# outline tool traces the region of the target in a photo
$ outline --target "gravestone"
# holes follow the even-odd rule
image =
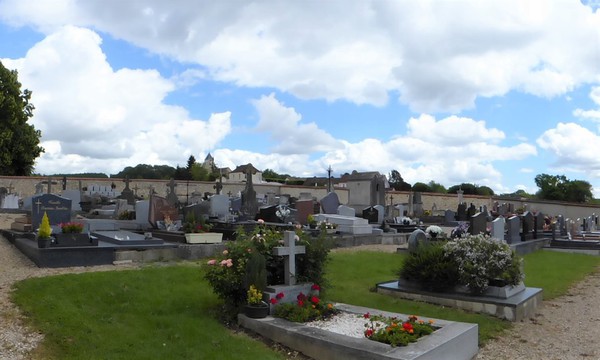
[[[466,221],[468,220],[467,211],[467,205],[464,203],[462,203],[458,205],[457,209],[456,220],[459,221]]]
[[[503,216],[498,216],[497,218],[492,221],[491,228],[491,237],[502,241],[503,240],[505,239],[504,235],[505,231],[505,220]]]
[[[527,211],[521,216],[522,226],[522,241],[531,240],[533,237],[534,221],[534,217],[532,213],[528,211]]]
[[[126,203],[130,205],[135,205],[135,196],[133,192],[129,187],[130,179],[127,177],[122,181],[125,182],[125,188],[121,193],[121,195],[119,195],[119,198],[124,199],[128,202]]]
[[[19,207],[19,203],[20,199],[18,195],[10,193],[6,195],[5,195],[2,201],[2,208],[5,209],[18,209]]]
[[[230,201],[228,196],[223,194],[213,195],[209,200],[210,204],[210,217],[225,218],[229,213],[230,205]]]
[[[405,216],[405,208],[404,204],[399,204],[395,206],[398,211],[399,217],[401,217]]]
[[[363,208],[362,214],[362,218],[367,219],[370,224],[378,224],[379,222],[378,210],[376,209],[372,206],[371,206],[364,209]]]
[[[557,223],[559,231],[559,234],[562,236],[566,236],[567,232],[567,230],[565,224],[565,220],[564,216],[560,215],[558,215],[557,219]]]
[[[291,231],[284,231],[284,246],[274,247],[273,250],[273,254],[276,256],[284,256],[284,277],[285,285],[296,285],[296,273],[295,256],[299,254],[305,254],[306,250],[305,246],[296,246],[296,242],[295,238],[296,236],[295,232]]]
[[[534,223],[533,238],[536,239],[540,238],[543,231],[544,226],[545,222],[545,217],[542,212],[538,212],[534,217]]]
[[[296,201],[295,206],[295,207],[297,211],[297,216],[296,218],[299,223],[303,225],[307,225],[307,220],[309,213],[310,215],[314,214],[314,207],[312,198],[307,200],[300,200]]]
[[[508,244],[515,244],[521,242],[520,231],[521,222],[519,216],[512,216],[506,220],[506,224],[507,232],[505,239]]]
[[[241,197],[235,197],[231,199],[231,210],[236,213],[238,213],[241,211],[242,205],[242,201]]]
[[[256,215],[258,211],[258,204],[257,199],[256,192],[253,187],[252,172],[251,167],[248,167],[246,174],[246,184],[244,189],[241,195],[242,200],[241,202],[242,204],[240,212],[245,216],[253,219]]]
[[[508,212],[512,214],[514,214],[515,213],[514,204],[510,203],[508,205]]]
[[[375,205],[374,207],[378,212],[378,216],[377,223],[380,224],[382,223],[385,217],[385,210],[384,206],[380,205]]]
[[[32,229],[38,229],[44,213],[47,213],[50,225],[57,225],[61,223],[65,223],[71,221],[71,200],[52,194],[42,194],[44,195],[39,195],[32,198]]]
[[[450,210],[445,210],[444,215],[444,223],[445,225],[449,225],[454,224],[456,215],[454,211]]]
[[[184,207],[184,220],[188,215],[191,212],[196,220],[209,218],[210,214],[210,205],[209,201],[201,201],[201,202]]]
[[[504,216],[507,212],[508,211],[508,207],[507,207],[506,203],[504,203],[498,206],[498,208],[497,213],[498,211],[498,215]]]
[[[487,230],[487,216],[484,212],[479,212],[470,218],[470,223],[469,232],[473,235],[478,235],[482,233],[485,234]]]
[[[339,208],[340,204],[338,196],[335,192],[331,192],[321,199],[320,204],[324,214],[337,214],[338,206]]]
[[[149,201],[147,200],[140,200],[142,201],[137,201],[135,205],[135,213],[136,217],[135,221],[142,226],[143,229],[147,228],[150,224],[148,220],[149,212]]]
[[[356,212],[355,209],[344,205],[339,205],[337,210],[337,214],[343,216],[351,217],[355,217],[356,216]]]
[[[467,218],[469,219],[477,213],[477,210],[474,204],[472,202],[467,210]]]
[[[415,253],[417,249],[421,244],[425,244],[429,242],[428,241],[426,234],[423,230],[417,229],[412,232],[409,237],[408,242],[408,251],[411,253]]]
[[[64,190],[63,192],[62,190],[62,195],[64,198],[71,199],[72,201],[72,211],[81,211],[81,205],[80,207],[81,197],[81,192],[78,190]]]
[[[419,192],[414,192],[413,199],[413,212],[414,216],[418,217],[423,215],[423,203],[421,197],[421,193]]]
[[[167,185],[168,189],[166,199],[169,204],[176,207],[178,205],[179,201],[176,192],[175,188],[177,185],[172,177]]]
[[[179,216],[177,208],[172,205],[168,202],[166,198],[155,195],[151,195],[149,201],[149,205],[148,220],[153,227],[157,228],[158,226],[157,221],[163,221],[167,216],[173,221],[177,220]]]

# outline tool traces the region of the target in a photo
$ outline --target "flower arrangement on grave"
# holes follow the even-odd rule
[[[491,283],[499,282],[505,285],[517,285],[521,283],[524,277],[522,269],[522,259],[505,243],[481,234],[479,235],[469,235],[446,242],[436,242],[420,246],[404,260],[403,266],[398,273],[400,278],[421,284],[423,288],[433,291],[444,291],[457,285],[466,286],[473,294],[479,294],[485,291]]]
[[[302,323],[307,322],[326,319],[338,313],[339,312],[332,303],[324,302],[319,296],[320,286],[315,284],[311,288],[310,294],[305,294],[301,293],[298,295],[295,303],[284,303],[276,305],[274,316],[282,318],[289,321]]]
[[[229,242],[226,249],[219,255],[207,261],[204,276],[215,293],[224,303],[229,315],[234,315],[247,300],[248,284],[256,284],[254,280],[248,280],[248,274],[247,265],[254,254],[259,254],[265,259],[266,285],[284,284],[284,262],[283,257],[273,255],[273,248],[282,245],[283,233],[273,228],[263,224],[256,227],[252,232],[248,233],[240,228],[235,242]],[[301,230],[297,230],[296,245],[304,245],[307,253],[296,256],[296,282],[325,283],[324,271],[330,248],[330,244],[327,240],[326,234],[311,238],[309,234],[304,234]]]
[[[337,224],[331,223],[327,221],[323,221],[319,223],[318,226],[321,230],[330,230],[337,229]]]
[[[315,228],[317,224],[317,220],[315,218],[312,214],[308,214],[307,219],[307,223],[311,228]]]
[[[431,225],[426,228],[425,232],[431,236],[433,238],[441,237],[442,233],[443,235],[443,231],[439,226],[433,225]]]
[[[366,338],[387,344],[389,344],[394,347],[399,346],[406,346],[410,343],[415,342],[420,338],[431,334],[436,330],[433,320],[425,321],[420,319],[414,315],[410,315],[407,320],[403,321],[395,317],[388,317],[381,315],[373,315],[366,313],[362,317],[367,320],[364,333]]]
[[[258,290],[254,285],[251,285],[247,292],[247,301],[248,305],[254,306],[267,305],[263,300],[263,296],[262,291]]]
[[[290,211],[288,207],[284,205],[279,205],[277,208],[276,212],[276,216],[284,223],[287,223],[287,220],[290,214]]]
[[[183,229],[185,233],[204,233],[208,232],[212,229],[211,225],[206,223],[203,217],[198,220],[196,220],[194,213],[190,211],[186,216],[185,221],[183,225]]]
[[[68,223],[63,223],[59,224],[60,227],[63,233],[67,234],[68,233],[82,233],[84,228],[84,224],[76,222],[66,222]]]

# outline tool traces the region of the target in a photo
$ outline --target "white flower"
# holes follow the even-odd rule
[[[442,233],[442,229],[438,226],[433,225],[426,227],[426,233],[438,235]]]

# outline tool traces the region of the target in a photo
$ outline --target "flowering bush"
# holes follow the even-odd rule
[[[436,329],[433,325],[433,319],[426,322],[413,315],[409,316],[407,321],[402,321],[395,317],[386,317],[379,315],[371,315],[367,313],[362,316],[369,321],[365,325],[365,337],[372,340],[396,346],[405,346],[412,342],[416,342],[421,337],[431,334]]]
[[[320,320],[328,318],[339,312],[331,303],[327,303],[321,300],[317,294],[320,289],[319,285],[313,285],[311,292],[307,295],[300,293],[297,297],[297,301],[294,303],[284,303],[276,306],[274,315],[292,322],[308,322],[316,320]]]
[[[523,280],[524,276],[521,269],[521,265],[522,259],[517,256],[506,243],[491,239],[489,236],[480,234],[478,235],[470,235],[466,237],[450,241],[443,247],[446,253],[453,258],[457,265],[459,276],[459,282],[468,287],[473,293],[481,293],[488,287],[490,280],[500,280],[504,282],[508,285],[517,285]]]
[[[66,223],[61,223],[59,226],[61,227],[62,233],[80,233],[83,231],[84,225],[81,223],[73,222],[70,222]]]
[[[273,247],[283,246],[283,233],[259,223],[252,233],[245,233],[241,227],[238,231],[237,240],[228,243],[227,249],[219,256],[208,261],[205,266],[205,277],[218,297],[222,299],[230,310],[236,311],[238,307],[246,302],[248,285],[245,281],[248,272],[247,265],[253,253],[257,252],[264,256],[268,285],[284,283],[284,262],[283,257],[273,255]],[[326,235],[313,238],[297,230],[296,245],[302,245],[306,247],[306,254],[296,255],[296,281],[301,282],[324,283],[324,268],[327,260],[330,247],[326,240]]]
[[[453,239],[460,238],[467,235],[467,232],[469,228],[469,223],[465,221],[461,221],[463,222],[459,222],[457,226],[451,231],[451,233],[450,237]]]
[[[438,226],[432,225],[426,228],[425,232],[429,234],[430,236],[434,238],[443,233],[442,229]]]

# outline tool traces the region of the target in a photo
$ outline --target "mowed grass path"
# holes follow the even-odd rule
[[[78,274],[29,279],[17,284],[12,297],[28,317],[34,327],[45,334],[45,340],[33,356],[37,359],[147,359],[151,358],[172,359],[279,359],[283,357],[262,343],[227,328],[218,321],[220,308],[218,300],[202,277],[202,270],[194,264],[180,264],[171,266],[151,266],[138,270]],[[367,251],[351,253],[333,253],[328,268],[328,280],[331,285],[325,292],[329,300],[409,314],[459,321],[479,323],[480,344],[500,334],[505,329],[512,327],[511,323],[486,316],[428,304],[397,299],[370,291],[376,283],[393,279],[402,261],[402,255]],[[526,286],[543,287],[546,299],[564,294],[570,285],[596,270],[600,262],[600,257],[547,252],[540,252],[525,256]]]

